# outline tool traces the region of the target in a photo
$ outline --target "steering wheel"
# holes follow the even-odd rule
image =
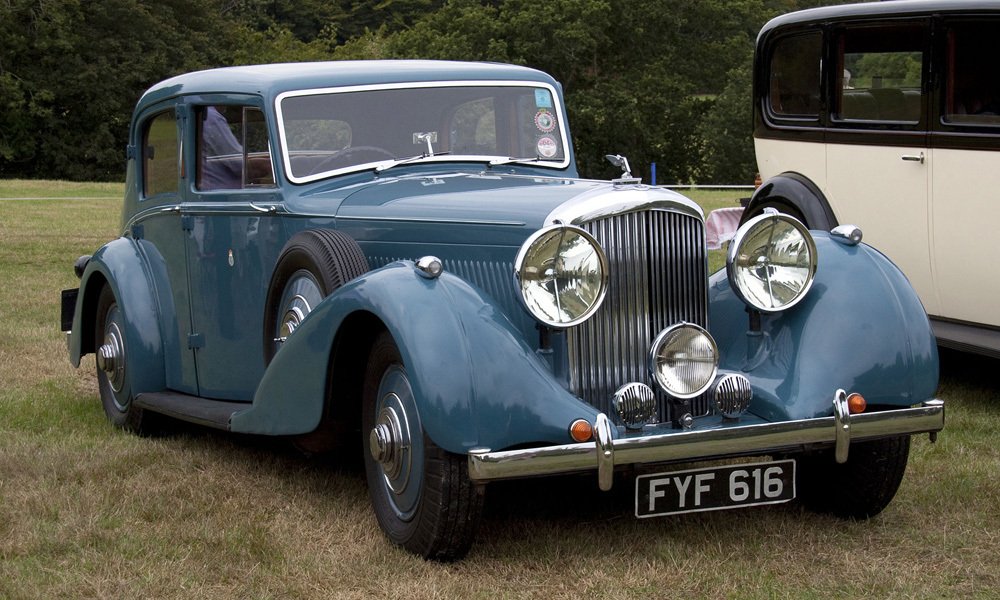
[[[311,171],[310,175],[332,170],[341,167],[345,167],[357,164],[361,164],[375,160],[394,159],[395,155],[384,149],[373,146],[357,146],[343,149],[319,162]]]

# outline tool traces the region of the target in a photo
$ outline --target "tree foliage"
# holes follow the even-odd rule
[[[649,163],[657,162],[660,181],[748,182],[754,172],[750,120],[750,64],[756,32],[770,16],[819,3],[815,0],[378,0],[163,0],[153,3],[131,0],[7,0],[0,4],[0,176],[114,180],[122,176],[123,153],[132,106],[150,84],[181,72],[222,65],[290,61],[359,58],[423,58],[499,61],[531,66],[552,73],[564,86],[578,164],[583,175],[599,177],[617,174],[603,159],[605,153],[627,154],[636,172],[648,176]]]

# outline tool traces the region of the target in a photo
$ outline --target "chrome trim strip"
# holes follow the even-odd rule
[[[609,184],[605,187],[599,187],[568,200],[551,211],[544,221],[545,224],[567,224],[580,225],[586,222],[629,213],[662,210],[680,212],[699,219],[704,222],[705,216],[699,205],[676,192],[670,190],[642,185],[617,185]]]
[[[371,221],[392,222],[416,222],[425,223],[448,224],[478,225],[501,226],[523,227],[527,223],[518,221],[471,220],[457,219],[406,217],[355,216],[347,215],[336,215],[337,220]]]
[[[837,418],[830,417],[740,426],[720,429],[680,431],[668,434],[615,439],[602,449],[600,440],[588,443],[557,445],[539,448],[468,454],[468,470],[471,480],[478,482],[597,470],[602,490],[606,479],[608,450],[613,465],[661,463],[791,450],[811,445],[834,445],[837,441]],[[919,407],[852,415],[850,440],[854,441],[920,433],[936,433],[944,428],[944,401],[934,399],[925,402]]]
[[[289,180],[297,185],[346,173],[366,170],[378,163],[369,163],[301,177],[293,176],[282,107],[283,99],[303,96],[389,90],[452,87],[462,88],[477,87],[517,87],[544,88],[551,93],[565,157],[560,161],[540,160],[529,164],[545,167],[563,169],[571,165],[570,143],[562,98],[555,86],[547,82],[527,80],[438,80],[434,81],[416,81],[318,88],[282,92],[275,97],[274,104],[279,136],[278,142],[281,153],[281,163]],[[465,159],[480,163],[484,157],[476,155],[446,155],[438,157],[428,157],[422,162],[460,162]]]

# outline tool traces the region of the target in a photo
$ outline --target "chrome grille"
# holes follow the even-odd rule
[[[642,382],[657,389],[648,372],[648,355],[653,339],[665,327],[681,321],[707,326],[707,262],[704,223],[696,217],[671,211],[652,210],[622,214],[597,220],[581,225],[599,241],[607,254],[610,272],[608,293],[602,306],[590,320],[568,331],[571,391],[612,418],[611,400],[616,390],[625,383]],[[692,414],[699,416],[712,410],[706,394],[691,401]],[[669,403],[658,390],[659,420],[670,420]]]

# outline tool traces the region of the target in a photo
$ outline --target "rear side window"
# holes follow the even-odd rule
[[[921,115],[924,63],[925,28],[920,25],[912,25],[865,27],[843,31],[838,38],[838,84],[835,89],[836,118],[842,120],[917,123]]]
[[[988,125],[1000,125],[1000,61],[997,57],[996,47],[1000,36],[1000,21],[978,21],[973,23],[956,23],[947,27],[945,57],[945,96],[943,118],[946,122],[957,124]]]
[[[169,192],[177,192],[178,186],[179,162],[177,128],[174,111],[170,110],[156,115],[148,121],[143,134],[143,192],[146,197]]]
[[[769,80],[768,103],[771,114],[780,118],[817,119],[820,111],[822,34],[819,30],[802,34],[786,37],[777,41],[773,48],[769,65]]]

